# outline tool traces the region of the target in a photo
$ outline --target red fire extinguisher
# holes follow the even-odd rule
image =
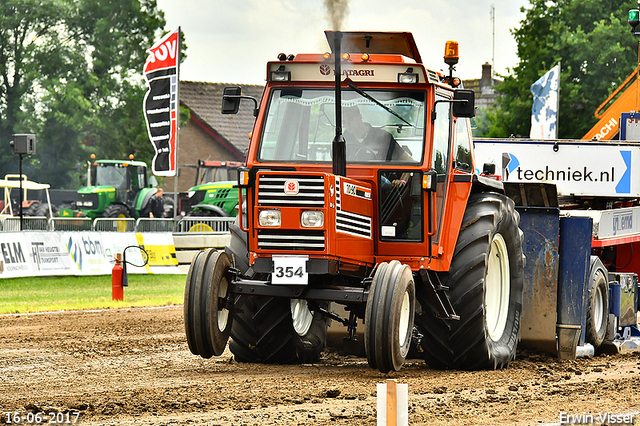
[[[116,257],[116,261],[114,266],[112,270],[112,300],[123,300],[123,267],[121,266],[122,262],[120,253],[117,253]]]

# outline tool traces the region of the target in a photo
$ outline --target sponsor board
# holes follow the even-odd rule
[[[149,265],[143,266],[144,262],[142,252],[134,247],[126,250],[127,261],[139,266],[128,265],[127,273],[182,274],[178,267],[172,233],[137,234],[133,233],[69,232],[3,232],[0,244],[0,278],[46,276],[110,275],[114,265],[114,260],[117,253],[122,253],[125,248],[131,246],[144,248],[149,255]]]
[[[3,233],[3,237],[0,243],[0,258],[2,262],[2,270],[0,277],[12,277],[25,276],[32,271],[32,264],[29,257],[28,244],[26,239],[23,233]]]
[[[68,271],[74,271],[72,260],[67,250],[60,243],[60,239],[56,234],[48,233],[25,233],[25,238],[27,242],[29,250],[29,255],[34,273],[46,275],[55,275],[59,273],[66,273]]]
[[[57,234],[78,271],[80,275],[100,275],[110,273],[113,266],[106,257],[103,243],[101,233],[91,232],[62,232]]]
[[[640,181],[633,175],[640,165],[640,145],[636,144],[601,143],[585,141],[553,141],[523,140],[519,141],[503,140],[474,140],[476,167],[480,173],[484,163],[496,164],[496,173],[506,182],[552,183],[557,185],[558,195],[594,196],[612,196],[635,197],[640,196]]]

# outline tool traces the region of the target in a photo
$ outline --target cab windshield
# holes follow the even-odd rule
[[[102,163],[98,163],[95,169],[94,186],[111,186],[116,188],[127,187],[127,168],[120,164]]]
[[[346,143],[347,163],[379,163],[420,164],[423,156],[425,119],[425,91],[394,91],[368,90],[367,94],[378,102],[366,98],[351,90],[342,90],[343,132]],[[271,91],[267,116],[263,131],[258,156],[258,160],[267,162],[314,163],[332,161],[332,144],[335,134],[334,90],[330,89],[298,89],[282,88]]]

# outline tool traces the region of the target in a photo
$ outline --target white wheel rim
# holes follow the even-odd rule
[[[593,313],[596,331],[599,334],[602,329],[603,325],[603,316],[604,296],[601,285],[597,285],[598,281],[596,279],[596,286],[595,290],[593,308],[594,306],[594,313]]]
[[[506,243],[500,234],[496,234],[493,238],[487,262],[487,266],[485,280],[485,313],[486,323],[489,335],[492,340],[497,341],[501,338],[506,326],[509,307],[510,291],[510,282],[509,259]]]
[[[400,313],[399,330],[399,340],[400,346],[403,346],[406,341],[408,335],[410,331],[409,329],[410,315],[410,302],[409,293],[405,291],[404,295]]]
[[[296,332],[300,336],[304,336],[309,330],[313,320],[313,313],[309,310],[308,305],[306,300],[298,299],[291,299],[290,303],[291,309],[293,327]]]
[[[218,310],[217,314],[218,318],[218,327],[221,332],[224,332],[227,326],[228,321],[229,317],[229,310],[225,308]],[[220,283],[218,295],[218,299],[226,297],[228,287],[228,283],[226,279],[222,279]]]

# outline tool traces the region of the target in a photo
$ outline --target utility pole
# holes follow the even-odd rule
[[[495,5],[493,4],[492,3],[490,11],[490,15],[492,22],[492,62],[491,77],[493,80],[495,73]]]

